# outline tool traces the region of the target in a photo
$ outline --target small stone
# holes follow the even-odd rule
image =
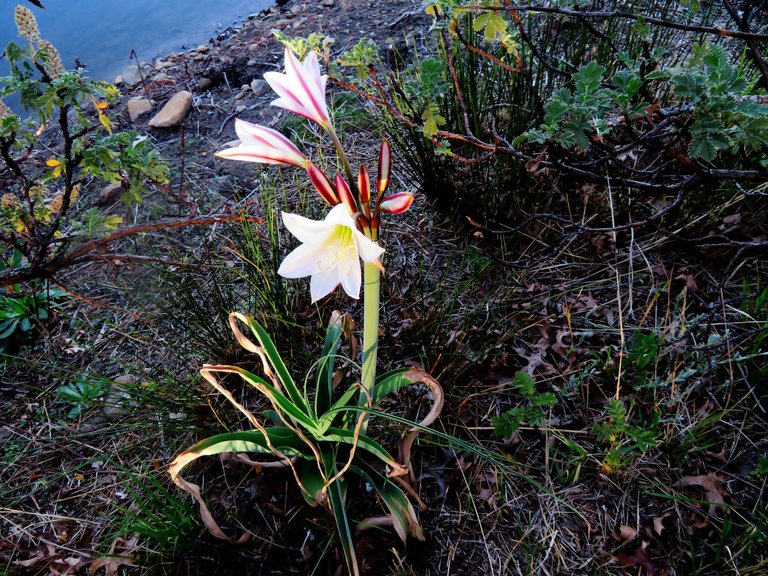
[[[157,74],[152,78],[153,81],[158,82],[166,81],[170,79],[169,75],[163,72],[161,72]]]
[[[248,51],[253,52],[254,52],[258,51],[260,47],[258,44],[254,43],[253,43],[248,46]]]
[[[111,205],[119,201],[125,190],[121,184],[112,184],[102,188],[95,203],[100,206],[104,206]]]
[[[323,0],[322,5],[324,7],[325,7],[329,8],[334,6],[334,0]]]
[[[206,45],[201,45],[197,47],[197,52],[202,53],[206,53],[210,50],[210,46]]]
[[[206,77],[202,77],[198,82],[198,88],[200,91],[204,91],[208,90],[213,87],[214,83],[212,79]]]
[[[237,147],[241,145],[241,141],[239,139],[235,139],[227,142],[222,145],[222,149],[225,149]]]
[[[117,75],[114,80],[113,84],[118,85],[124,84],[123,83],[123,79],[122,75]]]
[[[191,107],[193,98],[189,91],[183,90],[174,95],[165,105],[149,122],[149,126],[155,128],[171,128],[179,126]]]
[[[136,65],[128,65],[123,71],[121,75],[123,82],[128,86],[133,86],[137,84],[141,81],[141,77],[139,67]]]
[[[142,115],[152,111],[152,105],[149,99],[143,98],[138,99],[133,99],[128,101],[127,106],[128,111],[131,122],[135,122]]]
[[[248,106],[244,105],[238,105],[239,106],[236,106],[235,111],[238,115],[239,114],[243,112],[248,109]]]
[[[270,86],[265,80],[261,79],[255,79],[251,82],[250,87],[251,89],[256,96],[261,96],[265,94],[270,91]]]
[[[240,100],[244,98],[246,94],[245,91],[241,91],[237,93],[235,97],[235,100]]]

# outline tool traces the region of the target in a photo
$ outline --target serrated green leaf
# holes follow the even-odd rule
[[[506,36],[507,26],[507,22],[500,16],[497,13],[488,11],[481,14],[475,18],[473,27],[476,32],[484,31],[484,40],[489,43]]]

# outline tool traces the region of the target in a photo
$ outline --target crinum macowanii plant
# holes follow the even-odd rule
[[[349,316],[335,312],[330,319],[321,356],[316,363],[315,388],[298,387],[266,331],[251,318],[238,313],[230,314],[230,325],[240,345],[260,358],[263,377],[234,366],[206,365],[200,370],[204,378],[246,416],[253,428],[206,438],[178,456],[168,469],[174,482],[195,497],[207,528],[217,537],[234,542],[217,524],[206,505],[199,486],[183,479],[179,473],[191,462],[203,456],[230,453],[259,470],[276,467],[289,468],[308,504],[328,506],[333,513],[349,573],[359,574],[349,519],[346,512],[347,474],[355,474],[376,491],[389,512],[383,523],[390,523],[403,541],[410,535],[423,540],[423,533],[407,493],[414,494],[408,480],[411,447],[418,432],[439,417],[444,396],[438,382],[416,368],[404,368],[376,376],[376,364],[379,323],[379,298],[383,248],[378,244],[382,213],[399,214],[408,210],[414,198],[411,193],[386,194],[390,182],[391,154],[387,141],[381,143],[375,188],[365,165],[354,173],[332,125],[325,98],[326,76],[321,73],[316,53],[310,52],[302,62],[286,47],[285,73],[269,72],[264,78],[280,97],[271,103],[317,123],[332,139],[345,174],[331,179],[305,156],[288,138],[270,128],[236,120],[236,130],[242,144],[218,153],[222,158],[303,168],[320,196],[331,208],[322,222],[283,212],[285,227],[302,243],[283,260],[278,273],[287,278],[311,277],[310,290],[313,303],[331,293],[340,284],[347,295],[356,299],[364,282],[364,319],[361,379],[345,387],[336,381],[336,366],[342,335],[352,336],[353,322]],[[367,434],[367,418],[372,414],[387,417],[377,408],[382,399],[405,387],[425,385],[433,402],[425,418],[411,427],[401,439],[398,459]],[[266,397],[272,409],[257,418],[222,385],[221,375],[235,374]],[[254,462],[246,453],[270,454],[273,460]],[[381,519],[368,519],[367,524],[382,524]],[[241,328],[247,327],[250,337]]]

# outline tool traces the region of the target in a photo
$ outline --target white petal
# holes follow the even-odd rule
[[[323,244],[302,244],[287,255],[281,264],[277,273],[286,278],[299,278],[311,275],[316,272],[318,259],[327,251]]]
[[[345,292],[351,297],[355,299],[359,299],[360,290],[362,281],[359,260],[355,256],[355,261],[343,275],[341,268],[339,271],[339,278]]]
[[[366,237],[355,228],[353,230],[353,236],[359,256],[364,262],[373,262],[379,258],[384,253],[385,249]]]
[[[335,232],[337,225],[324,220],[320,221],[313,220],[291,213],[282,212],[283,223],[290,232],[303,244],[310,243],[317,245],[327,241],[329,236]]]
[[[326,222],[336,225],[342,225],[352,229],[356,229],[354,220],[350,214],[348,208],[342,204],[338,204],[329,211],[325,218]]]
[[[311,297],[313,303],[329,294],[335,289],[339,282],[337,270],[333,269],[331,270],[322,272],[318,272],[312,275],[310,285]]]

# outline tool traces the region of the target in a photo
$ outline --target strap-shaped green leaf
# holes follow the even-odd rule
[[[301,481],[304,488],[301,492],[305,500],[309,505],[314,507],[323,500],[323,489],[325,485],[325,481],[318,468],[313,462],[304,466],[301,477]],[[323,458],[327,457],[324,453]]]
[[[267,396],[273,403],[277,410],[290,416],[297,422],[301,424],[308,430],[314,432],[317,430],[317,422],[300,407],[295,405],[292,400],[287,397],[264,379],[244,369],[234,366],[205,366],[204,369],[208,372],[222,372],[235,373],[241,376],[245,381],[250,383],[258,390]]]
[[[350,400],[359,398],[358,390],[357,386],[352,385],[333,405],[331,409],[327,409],[320,417],[318,420],[318,429],[324,434],[333,423],[333,422],[339,415],[341,412],[343,415],[343,408],[349,404]],[[352,418],[352,422],[354,422],[354,418]]]
[[[318,416],[324,415],[331,405],[333,390],[333,381],[335,360],[343,330],[343,317],[339,313],[334,311],[329,322],[323,347],[321,357],[318,363],[318,369],[316,382],[315,403],[315,414]]]
[[[356,437],[353,431],[344,429],[334,428],[330,428],[324,436],[322,441],[335,442],[339,442],[351,445],[357,445],[357,447],[363,449],[381,459],[384,463],[393,468],[393,475],[401,474],[406,472],[406,469],[401,465],[377,442],[364,435],[360,434]]]
[[[424,535],[412,505],[402,490],[391,480],[387,478],[367,463],[363,461],[358,461],[349,468],[354,473],[370,484],[380,496],[388,509],[393,522],[393,527],[404,543],[409,534],[420,540],[424,541]]]
[[[376,380],[373,390],[370,391],[372,405],[375,406],[386,396],[400,389],[413,383],[411,380],[404,376],[411,368],[402,368],[391,371],[379,376]]]
[[[203,440],[188,449],[185,453],[192,453],[198,456],[216,455],[229,452],[240,453],[254,452],[259,453],[273,453],[269,446],[269,442],[275,448],[287,456],[298,456],[304,458],[310,458],[314,456],[307,446],[293,431],[286,427],[274,427],[266,429],[269,440],[268,444],[263,432],[259,430],[240,431],[216,435]]]
[[[178,455],[169,467],[169,473],[173,482],[181,488],[191,494],[200,507],[201,518],[209,531],[215,536],[231,542],[235,542],[218,525],[209,510],[198,485],[181,478],[181,471],[189,464],[200,457],[230,452],[241,453],[245,452],[270,453],[278,451],[285,457],[311,458],[313,455],[307,445],[290,429],[283,427],[275,427],[265,431],[257,430],[242,431],[217,435],[201,441],[188,450]],[[247,531],[236,542],[243,543],[248,537]]]
[[[359,576],[359,569],[355,553],[349,519],[347,515],[344,496],[345,491],[343,482],[339,480],[334,482],[329,486],[327,491],[330,501],[330,506],[335,520],[346,562],[349,573],[353,576]],[[337,471],[335,466],[329,472],[335,474]]]
[[[236,317],[240,319],[244,319],[251,331],[257,339],[272,366],[279,381],[294,404],[307,414],[309,414],[309,407],[306,398],[301,394],[268,333],[257,323],[249,316],[237,314]]]

